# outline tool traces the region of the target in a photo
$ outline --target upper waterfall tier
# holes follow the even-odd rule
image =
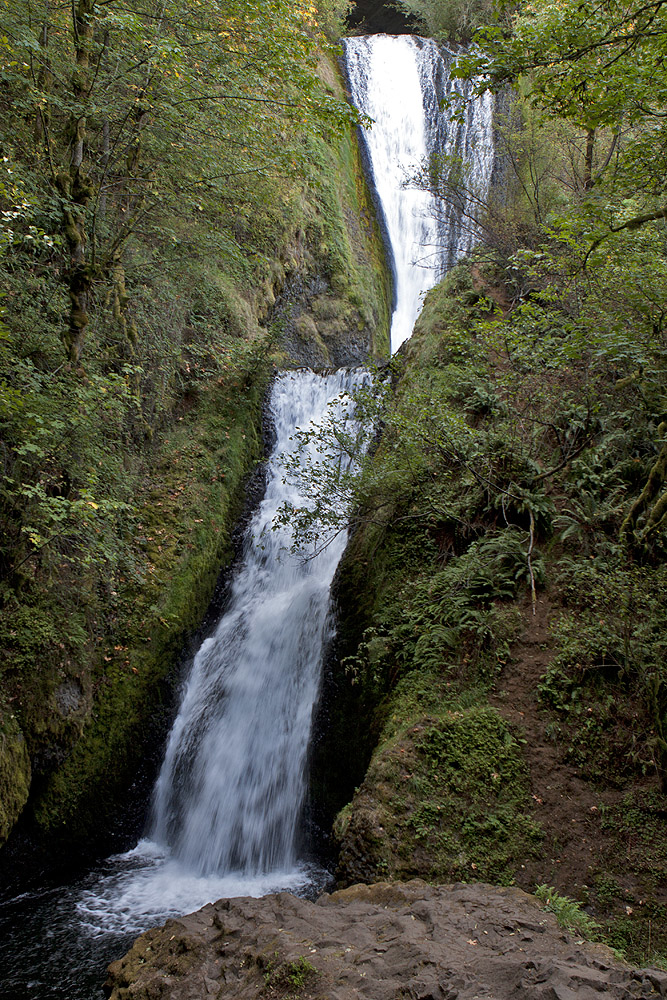
[[[391,335],[392,353],[411,335],[425,292],[435,284],[447,269],[473,246],[476,240],[475,211],[487,194],[494,162],[492,95],[473,97],[473,83],[449,78],[455,54],[428,39],[411,36],[372,35],[344,40],[345,61],[353,104],[376,123],[362,134],[371,184],[375,192],[391,254],[395,288]],[[436,169],[450,171],[447,198],[438,197],[415,179]],[[455,120],[451,120],[447,100],[456,92],[464,98]],[[460,179],[456,187],[450,182],[454,173]]]

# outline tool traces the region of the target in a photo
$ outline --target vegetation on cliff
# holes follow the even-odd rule
[[[659,3],[646,7],[558,3],[508,8],[479,36],[486,48],[459,59],[460,72],[484,73],[479,85],[499,90],[498,137],[500,162],[490,200],[477,199],[470,222],[480,233],[480,248],[427,297],[424,311],[375,411],[383,432],[375,450],[343,489],[357,504],[356,532],[338,578],[341,665],[332,682],[331,742],[350,740],[373,756],[369,768],[349,754],[335,776],[319,782],[323,766],[336,767],[335,755],[323,745],[316,753],[316,786],[334,810],[359,785],[336,821],[342,881],[390,875],[517,881],[528,889],[550,884],[588,906],[612,941],[642,959],[664,952],[667,753],[666,589],[667,257],[664,216],[664,11]],[[416,180],[455,207],[468,180],[460,162],[433,160]]]
[[[488,262],[460,266],[429,296],[383,416],[383,439],[358,481],[359,525],[338,578],[342,663],[335,681],[342,713],[334,712],[332,730],[338,740],[356,737],[356,729],[379,740],[366,775],[357,762],[351,777],[360,786],[335,823],[340,845],[340,876],[345,882],[389,876],[517,882],[528,890],[545,882],[588,904],[616,943],[644,956],[665,947],[658,925],[664,925],[665,795],[665,598],[664,533],[657,531],[643,545],[623,531],[627,518],[649,481],[660,445],[654,441],[662,403],[639,390],[632,373],[637,343],[633,329],[633,359],[624,362],[616,341],[591,345],[571,321],[564,327],[561,298],[530,299],[512,309],[497,307],[508,291]],[[643,367],[647,377],[660,364],[661,339],[647,330]],[[333,801],[346,780],[342,768],[338,780],[328,779]],[[336,768],[331,754],[320,748],[326,766]],[[363,710],[361,720],[348,710],[353,703]],[[553,816],[542,804],[555,800]]]
[[[129,785],[142,749],[147,719],[160,705],[162,679],[174,663],[185,633],[199,624],[221,565],[231,557],[231,530],[240,510],[243,478],[261,456],[261,404],[273,362],[313,355],[321,365],[383,349],[388,325],[388,286],[381,246],[352,133],[355,114],[344,101],[327,32],[334,32],[340,4],[219,2],[147,4],[139,11],[126,2],[59,4],[0,3],[0,101],[5,127],[0,168],[2,326],[0,330],[0,445],[2,456],[0,571],[0,835],[4,840],[31,791],[31,815],[42,831],[94,839],[116,817],[118,790]]]

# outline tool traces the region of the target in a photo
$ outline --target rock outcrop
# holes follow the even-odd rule
[[[311,902],[283,893],[259,899],[245,898],[223,900],[143,934],[124,958],[112,964],[104,992],[112,1000],[175,1000],[277,998],[396,1000],[407,996],[415,1000],[509,1000],[520,996],[532,1000],[595,1000],[601,998],[649,998],[667,995],[667,974],[654,969],[635,970],[616,959],[608,947],[583,941],[563,931],[552,914],[545,912],[535,898],[516,888],[496,888],[483,884],[458,884],[434,887],[415,879],[411,882],[353,886]]]

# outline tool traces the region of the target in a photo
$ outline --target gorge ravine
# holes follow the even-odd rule
[[[260,894],[279,888],[299,889],[308,883],[313,873],[298,860],[296,846],[304,775],[303,762],[319,680],[320,647],[327,630],[328,587],[344,541],[326,550],[321,578],[311,562],[302,577],[286,556],[277,557],[284,542],[267,531],[276,508],[270,490],[280,476],[269,476],[269,489],[250,531],[255,543],[247,543],[246,564],[236,577],[230,609],[197,657],[167,749],[165,763],[156,787],[150,836],[127,855],[112,860],[109,871],[55,900],[59,913],[71,905],[83,931],[92,938],[132,934],[172,913],[185,912],[223,895]],[[465,204],[439,204],[415,180],[433,156],[466,162],[471,193],[486,190],[493,166],[491,99],[468,103],[465,122],[451,129],[441,104],[454,87],[465,97],[465,88],[448,80],[452,55],[425,38],[374,36],[345,42],[347,72],[354,102],[377,123],[364,137],[370,174],[390,246],[395,285],[392,351],[408,338],[425,292],[474,241],[474,228]],[[274,389],[274,416],[280,425],[279,444],[284,445],[292,428],[308,422],[350,380],[344,374],[322,378],[305,373],[280,377]],[[271,666],[282,656],[297,668],[297,675],[280,675],[281,694],[268,695],[254,668]],[[53,996],[45,962],[42,972],[28,972],[36,996]],[[278,729],[263,729],[266,700],[290,710],[293,715],[270,714]],[[216,648],[230,659],[222,675],[209,673]],[[211,714],[212,691],[227,708],[236,697],[235,713]],[[277,415],[276,400],[291,405],[303,400],[306,407]],[[303,602],[294,622],[288,625],[284,612],[295,607],[295,591]],[[221,768],[212,733],[217,730],[226,759]],[[276,561],[285,583],[277,587],[268,565]],[[247,615],[257,605],[261,617],[250,627]],[[267,584],[265,600],[257,602],[257,589]],[[284,753],[275,754],[276,743],[284,745]],[[242,681],[242,660],[249,666]],[[258,712],[250,728],[246,719]],[[256,647],[262,633],[266,644]]]

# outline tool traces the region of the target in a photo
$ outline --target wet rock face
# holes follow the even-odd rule
[[[349,19],[349,23],[351,28],[370,33],[384,32],[391,34],[399,34],[410,33],[414,30],[414,26],[406,15],[390,3],[378,2],[378,0],[358,0],[353,4]]]
[[[560,930],[554,917],[542,910],[536,899],[515,888],[496,888],[481,884],[432,887],[416,879],[407,883],[357,885],[323,897],[314,903],[283,893],[258,899],[223,900],[141,936],[126,957],[112,964],[104,993],[112,1000],[198,1000],[202,998],[338,1000],[398,1000],[407,996],[416,1000],[509,1000],[520,996],[530,1000],[598,1000],[601,996],[621,999],[667,997],[667,975],[657,970],[634,970],[618,962],[608,948],[583,942]]]
[[[289,282],[275,314],[283,325],[282,344],[292,363],[315,369],[334,369],[364,364],[372,353],[378,322],[377,316],[363,318],[359,312],[344,295],[337,295],[328,281],[319,276],[306,282],[299,276]]]
[[[83,700],[83,692],[80,683],[75,680],[67,680],[60,684],[55,691],[54,696],[57,710],[63,718],[67,718],[76,712],[79,708]]]

